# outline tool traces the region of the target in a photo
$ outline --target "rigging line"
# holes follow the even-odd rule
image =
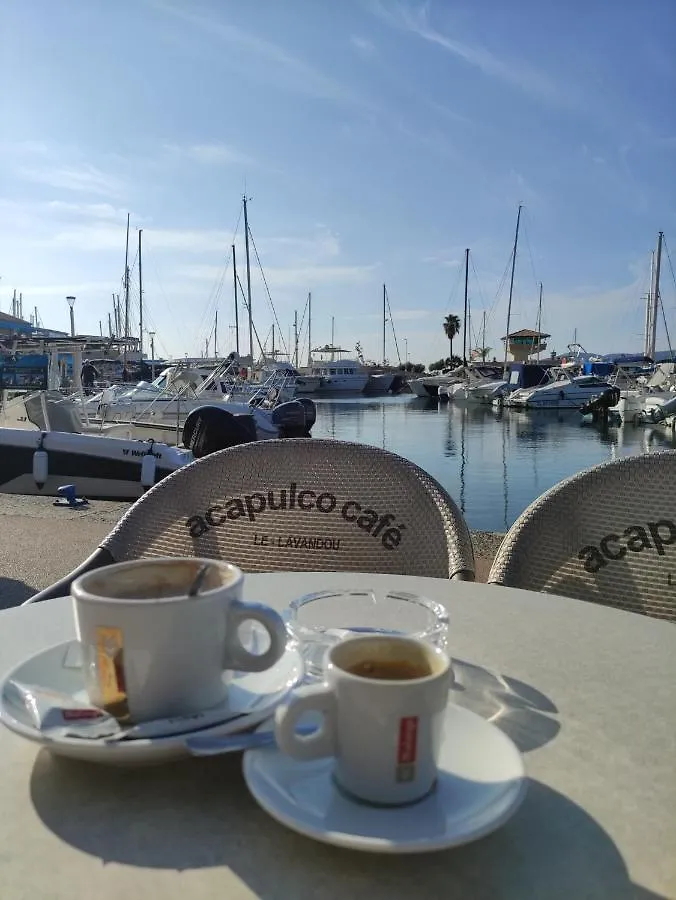
[[[249,309],[244,290],[238,272],[237,276],[237,280],[242,297],[242,300],[246,311],[249,313]],[[264,352],[255,324],[252,319],[252,329],[257,340],[261,356],[264,356]],[[253,366],[253,358],[252,360],[252,368]]]
[[[446,308],[444,311],[445,315],[449,313],[451,308],[451,304],[454,302],[455,296],[458,291],[461,280],[462,274],[461,268],[458,266],[457,271],[456,281],[452,289],[447,302]]]
[[[523,217],[522,219],[524,227],[524,232],[530,260],[532,273],[536,286],[539,286],[540,279],[537,277],[535,267],[533,255],[528,233],[526,217]]]
[[[672,262],[667,243],[666,239],[663,235],[663,242],[664,248],[666,252],[672,278],[676,289],[676,277],[674,273],[674,270]]]
[[[196,335],[201,344],[202,343],[206,327],[212,327],[206,325],[213,320],[223,291],[226,276],[228,272],[232,257],[232,246],[235,242],[243,213],[243,206],[240,206],[235,226],[225,262],[221,272],[214,282],[209,293],[206,305],[204,309],[198,326]]]
[[[271,296],[267,281],[261,262],[253,235],[249,227],[249,236],[252,243],[263,281],[266,290],[269,303],[276,323],[279,328],[282,346],[284,347],[284,351],[288,356],[288,349],[284,340],[283,331],[276,312]]]
[[[397,352],[398,362],[401,363],[401,357],[399,349],[398,344],[390,303],[389,299],[389,295],[385,287],[385,296],[387,305],[387,309],[389,314],[389,319],[394,339],[396,352]]]
[[[660,291],[659,299],[663,320],[667,341],[668,348],[673,360],[673,350],[671,344],[669,332],[666,317],[664,305]]]
[[[504,271],[498,286],[495,297],[488,312],[488,316],[491,316],[495,310],[500,296],[508,278],[514,253],[514,249],[512,248]]]
[[[153,267],[154,273],[167,309],[173,321],[177,323],[179,327],[185,334],[185,322],[176,314],[168,297],[164,289],[159,273],[152,248],[152,241],[149,242],[146,236],[146,240],[144,245],[145,249],[145,258],[148,259],[148,254],[150,257],[150,262]],[[147,253],[150,249],[150,254]]]

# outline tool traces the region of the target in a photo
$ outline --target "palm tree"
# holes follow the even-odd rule
[[[450,345],[450,357],[453,358],[452,347],[453,338],[459,334],[461,323],[461,319],[456,315],[450,314],[445,317],[443,324],[443,328],[447,338],[449,339]]]

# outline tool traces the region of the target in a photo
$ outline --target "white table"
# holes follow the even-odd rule
[[[452,655],[518,680],[522,705],[501,722],[523,748],[531,783],[523,806],[503,829],[476,844],[445,852],[414,857],[378,857],[324,846],[294,834],[267,817],[248,794],[241,775],[241,756],[189,760],[155,768],[120,770],[56,759],[0,727],[0,896],[3,900],[156,898],[302,900],[309,898],[440,898],[570,900],[676,897],[676,628],[671,624],[563,598],[478,584],[386,576],[294,573],[248,576],[245,594],[281,609],[294,597],[323,587],[386,586],[421,592],[444,603],[450,612]],[[34,652],[74,635],[68,599],[0,612],[0,668],[3,672]]]

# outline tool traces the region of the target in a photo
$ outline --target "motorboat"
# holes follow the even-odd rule
[[[366,387],[369,380],[369,372],[358,360],[346,359],[334,359],[327,361],[313,361],[310,371],[311,376],[321,378],[318,394],[339,392],[344,393],[362,393]]]
[[[367,393],[386,393],[391,390],[395,380],[395,374],[386,372],[370,372],[365,390]]]
[[[440,388],[448,388],[454,385],[464,385],[466,378],[466,371],[465,367],[461,365],[456,367],[443,369],[438,375],[426,375],[415,379],[411,379],[408,384],[414,394],[419,397],[426,398],[433,397],[438,397]]]
[[[56,392],[41,392],[24,399],[29,427],[0,427],[0,492],[56,496],[64,485],[72,483],[78,493],[91,498],[134,500],[159,480],[192,460],[224,448],[265,439],[309,436],[316,417],[314,403],[308,398],[293,400],[268,410],[249,404],[208,403],[190,411],[183,424],[175,429],[167,422],[130,422],[98,427],[84,422],[77,402]]]
[[[155,440],[142,441],[125,438],[16,428],[0,428],[0,493],[57,496],[60,488],[69,483],[75,485],[77,493],[88,498],[128,500],[138,499],[148,488],[177,469],[193,461],[193,454],[190,450],[170,446]]]
[[[573,375],[566,368],[556,367],[549,370],[550,381],[540,386],[521,388],[513,393],[504,401],[504,405],[530,409],[567,409],[580,408],[612,386],[609,381],[596,375]]]
[[[483,364],[473,364],[460,370],[454,370],[457,374],[451,383],[439,385],[438,390],[439,399],[444,400],[463,402],[479,401],[483,398],[480,392],[475,393],[473,389],[479,389],[490,385],[491,389],[497,382],[501,383],[502,367]]]

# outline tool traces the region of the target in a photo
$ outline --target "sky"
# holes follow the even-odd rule
[[[451,0],[256,0],[3,0],[0,46],[0,311],[9,312],[13,290],[22,292],[25,318],[37,306],[40,323],[55,329],[68,329],[67,295],[74,295],[77,332],[107,332],[113,297],[123,286],[126,220],[130,213],[130,323],[138,323],[138,229],[142,229],[144,327],[155,332],[155,356],[199,355],[212,347],[217,309],[219,354],[233,350],[235,318],[231,247],[235,242],[238,275],[246,288],[241,197],[250,198],[252,312],[259,339],[271,350],[273,314],[257,255],[274,305],[276,347],[289,344],[297,312],[302,356],[307,356],[307,294],[312,291],[312,345],[334,342],[352,352],[359,341],[367,358],[382,361],[383,283],[389,303],[385,350],[388,361],[431,362],[449,353],[441,322],[449,312],[463,317],[465,248],[470,248],[470,337],[480,344],[486,314],[486,344],[501,359],[517,207],[523,203],[510,330],[537,326],[538,282],[543,282],[542,329],[552,335],[548,347],[562,353],[574,337],[589,351],[640,350],[652,250],[659,230],[666,234],[662,292],[668,324],[676,341],[676,293],[670,265],[676,253],[676,8],[675,0],[566,0],[455,2]],[[240,297],[241,350],[248,349],[245,307]],[[668,344],[661,326],[657,347]]]

